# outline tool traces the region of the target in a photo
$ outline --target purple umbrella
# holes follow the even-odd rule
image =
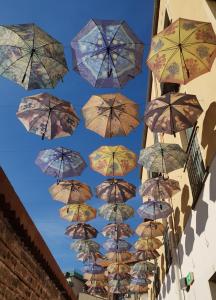
[[[168,203],[164,201],[149,200],[145,202],[144,203],[143,205],[139,207],[137,211],[140,216],[145,219],[156,220],[156,219],[167,218],[173,211],[173,210],[169,203]]]
[[[124,252],[130,249],[132,246],[131,244],[124,240],[120,240],[116,241],[117,240],[108,239],[104,244],[103,242],[103,246],[107,251],[116,252],[114,251],[122,252],[120,251]]]

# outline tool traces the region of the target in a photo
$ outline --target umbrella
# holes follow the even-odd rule
[[[88,224],[80,223],[76,224],[73,224],[67,227],[65,233],[67,235],[74,239],[89,239],[96,238],[98,233],[97,229],[92,226]]]
[[[145,262],[141,261],[143,262],[138,262],[132,266],[130,274],[134,277],[137,278],[144,276],[144,280],[146,277],[146,275],[152,275],[155,271],[155,264],[154,264],[150,262]]]
[[[131,278],[130,274],[126,273],[109,273],[108,275],[108,279],[120,280],[124,280],[125,279],[130,280]]]
[[[149,279],[145,277],[143,278],[132,278],[131,282],[129,283],[132,285],[146,286],[147,285],[151,283],[151,279],[150,281]]]
[[[122,179],[119,179],[111,178],[104,181],[99,185],[96,188],[96,194],[100,199],[108,201],[109,203],[118,202],[126,202],[127,200],[136,196],[136,187],[132,184]]]
[[[125,279],[121,280],[119,280],[111,279],[108,283],[109,286],[112,287],[118,287],[127,286],[129,285],[129,281]]]
[[[90,251],[93,252],[97,252],[99,250],[100,246],[99,244],[94,241],[90,240],[78,240],[74,242],[71,245],[71,249],[75,250],[77,252],[89,253]]]
[[[128,289],[129,283],[128,281],[128,285],[121,285],[121,281],[123,280],[120,280],[119,282],[119,286],[116,282],[116,286],[113,286],[109,287],[109,292],[115,294],[124,294],[128,293]]]
[[[106,257],[111,260],[115,262],[124,262],[129,260],[132,256],[133,255],[129,252],[120,252],[114,251],[116,252],[110,252],[106,253]]]
[[[207,72],[209,72],[216,56],[216,37],[213,29],[211,23],[201,21],[197,21],[180,18],[155,36],[153,37],[150,52],[147,61],[149,67],[160,82],[171,82],[181,84],[185,84],[197,77]]]
[[[134,102],[130,100],[126,97],[118,93],[117,94],[113,94],[95,95],[91,97],[87,103],[83,106],[82,111],[85,121],[85,127],[97,133],[103,137],[108,137],[110,138],[114,136],[125,136],[129,134],[133,129],[139,125],[138,105]]]
[[[147,170],[151,170],[151,172],[164,173],[168,173],[183,167],[186,161],[187,156],[185,152],[183,150],[178,144],[160,143],[155,143],[155,144],[144,149],[140,151],[140,155],[138,163],[144,166]]]
[[[88,294],[93,295],[104,297],[108,296],[107,295],[107,291],[105,287],[101,287],[97,286],[98,287],[90,287],[87,291]]]
[[[165,230],[163,224],[159,222],[153,221],[150,221],[146,222],[139,224],[136,230],[137,235],[138,235],[144,238],[149,237],[154,237],[163,236]]]
[[[119,223],[121,224],[109,224],[104,227],[101,233],[106,237],[114,239],[125,238],[127,238],[133,235],[133,231],[130,227],[129,224]]]
[[[134,169],[136,166],[136,154],[125,147],[125,146],[118,145],[116,146],[103,146],[99,148],[92,153],[91,153],[89,157],[91,166],[92,169],[100,173],[105,176],[123,176]]]
[[[140,251],[144,251],[155,250],[161,247],[162,246],[162,242],[159,239],[155,238],[151,237],[153,238],[140,238],[134,245],[135,249],[139,250]]]
[[[156,259],[161,255],[155,250],[149,250],[141,251],[139,250],[135,252],[134,255],[135,259],[144,261],[149,260]]]
[[[116,241],[112,239],[108,239],[104,244],[103,242],[103,246],[105,250],[113,252],[115,251],[122,252],[129,250],[132,246],[131,244],[124,240],[119,239],[119,240]]]
[[[112,274],[123,273],[129,273],[130,271],[130,267],[126,264],[120,263],[116,262],[118,263],[114,263],[110,264],[107,268],[107,271]]]
[[[90,250],[89,252],[79,252],[77,255],[77,259],[84,262],[95,262],[99,259],[102,259],[103,257],[103,255],[99,252],[95,252]]]
[[[98,215],[104,218],[109,221],[113,221],[117,223],[120,223],[125,220],[129,218],[134,215],[134,210],[132,207],[125,204],[121,204],[121,203],[119,204],[106,204],[102,206],[98,209]]]
[[[195,95],[184,94],[180,93],[168,93],[156,99],[150,101],[146,109],[145,114],[145,122],[148,127],[154,132],[158,133],[162,132],[163,133],[174,134],[181,131],[185,130],[188,128],[193,127],[203,110],[202,109]]]
[[[19,106],[18,112],[16,114],[19,119],[23,124],[28,131],[35,134],[42,136],[42,140],[45,137],[49,139],[58,138],[68,136],[70,136],[76,128],[79,123],[79,119],[75,111],[72,106],[69,102],[58,99],[58,98],[46,93],[41,93],[43,94],[39,94],[26,97],[22,100]]]
[[[167,218],[173,211],[173,210],[169,203],[165,202],[166,201],[153,200],[149,200],[145,202],[138,208],[137,213],[144,219],[149,219],[154,220],[163,218]]]
[[[99,281],[105,281],[106,279],[104,273],[97,274],[87,273],[83,273],[83,277],[85,280],[89,280],[94,281],[92,280]]]
[[[47,88],[54,88],[59,80],[62,79],[65,74],[68,70],[64,54],[63,46],[56,40],[34,24],[22,24],[20,25],[0,26],[0,34],[1,38],[0,47],[1,56],[0,73],[2,76],[14,81],[22,86],[27,90]]]
[[[62,202],[66,204],[76,204],[85,202],[85,201],[90,199],[92,196],[91,188],[87,185],[77,180],[66,180],[62,181],[57,184],[53,184],[49,189],[49,191],[54,200],[57,200]]]
[[[179,192],[180,190],[179,182],[175,180],[171,179],[166,179],[166,180],[161,176],[158,177],[149,179],[144,182],[140,187],[139,192],[141,196],[146,197],[151,197],[159,200],[160,199],[172,198],[175,194]]]
[[[85,222],[95,218],[97,213],[96,209],[88,205],[84,204],[70,204],[60,208],[59,213],[60,211],[60,217],[69,221],[74,222]]]
[[[40,151],[36,159],[35,163],[39,166],[42,171],[48,175],[52,176],[57,177],[58,181],[68,177],[77,176],[81,175],[82,171],[86,168],[86,164],[82,157],[81,157],[80,153],[74,151],[63,147],[58,147],[54,149],[48,149]]]
[[[85,273],[98,274],[104,273],[104,271],[105,271],[103,267],[94,263],[92,265],[92,263],[87,266],[84,266],[83,270]]]
[[[128,80],[133,79],[137,74],[141,72],[143,49],[143,43],[140,41],[129,27],[125,21],[103,20],[99,20],[91,19],[88,24],[84,27],[72,41],[71,43],[73,55],[73,62],[74,70],[78,73],[95,87],[102,87],[106,88],[115,87],[119,88],[126,84]]]
[[[131,283],[129,286],[129,290],[134,293],[140,294],[144,293],[148,293],[148,286],[132,285]]]
[[[92,280],[93,281],[89,280],[84,283],[89,287],[103,287],[108,283],[106,281],[102,281]]]

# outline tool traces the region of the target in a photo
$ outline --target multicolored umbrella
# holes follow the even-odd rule
[[[106,297],[107,295],[107,291],[105,287],[90,287],[87,291],[88,294],[102,297]]]
[[[60,201],[66,204],[77,204],[82,203],[90,199],[92,196],[91,188],[87,185],[77,180],[65,180],[63,181],[62,181],[57,184],[53,184],[49,189],[49,191],[53,199],[56,200]]]
[[[92,226],[88,224],[80,223],[76,224],[73,224],[67,227],[65,233],[67,235],[74,239],[89,239],[96,238],[98,233],[97,229]]]
[[[102,253],[93,251],[93,253],[90,249],[90,252],[82,252],[78,253],[76,257],[77,257],[77,259],[83,262],[95,262],[100,259],[103,259],[103,255]]]
[[[10,26],[0,25],[0,34],[1,38],[0,47],[1,56],[0,73],[3,77],[14,81],[28,90],[48,88],[54,88],[59,80],[62,79],[65,74],[68,70],[64,54],[64,49],[61,43],[56,40],[34,24],[23,24],[19,25],[12,25]]]
[[[156,250],[148,250],[142,251],[138,250],[140,251],[136,251],[134,254],[135,259],[144,261],[149,260],[157,259],[160,255]]]
[[[157,220],[155,219],[167,218],[173,212],[173,208],[170,205],[170,204],[164,201],[154,200],[148,200],[143,203],[142,206],[139,207],[137,211],[140,216],[144,219]]]
[[[134,169],[136,166],[136,154],[125,147],[126,146],[119,145],[115,146],[102,146],[89,155],[90,163],[92,169],[96,171],[105,176],[123,176]]]
[[[153,238],[140,238],[134,245],[135,249],[139,250],[140,251],[144,251],[155,250],[161,247],[163,244],[159,239],[155,238],[151,237]]]
[[[185,163],[187,158],[187,154],[184,151],[178,144],[160,143],[155,143],[155,144],[144,149],[140,151],[140,155],[138,163],[143,166],[147,169],[153,171],[151,172],[164,173],[168,173],[183,167]]]
[[[68,177],[79,176],[86,167],[87,166],[85,162],[79,153],[75,151],[62,147],[58,147],[54,149],[48,149],[40,151],[37,157],[35,162],[44,173],[51,176],[57,177],[58,181]]]
[[[107,282],[106,281],[102,281],[92,280],[94,281],[89,280],[85,282],[85,286],[86,285],[89,287],[95,287],[93,288],[98,287],[102,287],[106,286]]]
[[[125,279],[123,280],[115,280],[113,279],[108,281],[108,285],[111,287],[118,287],[127,286],[129,285],[129,281]]]
[[[84,204],[70,204],[60,208],[59,213],[60,211],[60,217],[67,220],[71,222],[85,222],[95,218],[97,213],[96,209],[88,205]]]
[[[109,287],[109,292],[115,294],[124,294],[128,293],[128,289],[129,281],[127,285],[121,285],[122,280],[118,280],[116,283],[116,285],[114,286]],[[119,284],[117,283],[118,281],[119,283]]]
[[[85,127],[97,133],[103,137],[108,137],[110,138],[114,136],[124,136],[128,135],[131,131],[139,125],[139,118],[138,105],[134,102],[130,100],[126,97],[119,93],[115,94],[111,94],[95,95],[91,97],[87,103],[83,106],[82,111],[85,121]]]
[[[164,227],[162,223],[154,221],[150,221],[146,222],[139,224],[136,230],[137,235],[138,235],[143,238],[152,237],[154,237],[163,236],[165,228]]]
[[[143,51],[143,44],[137,37],[129,27],[125,21],[103,20],[99,20],[91,19],[88,24],[84,27],[72,41],[71,43],[73,55],[73,62],[74,70],[78,72],[85,79],[95,87],[101,88],[102,87],[107,88],[114,87],[119,88],[126,84],[128,80],[132,79],[141,72]]]
[[[85,280],[89,280],[94,281],[92,280],[99,281],[105,281],[106,279],[105,275],[103,274],[105,273],[97,274],[87,273],[83,273],[83,277]]]
[[[141,294],[144,293],[148,293],[148,286],[132,285],[131,283],[129,286],[129,290],[133,293]]]
[[[108,201],[108,203],[115,203],[117,202],[122,203],[136,196],[136,186],[122,179],[111,178],[104,181],[99,185],[96,188],[96,194],[100,199]]]
[[[146,286],[151,283],[151,280],[145,277],[143,278],[132,278],[131,282],[129,283],[132,285]]]
[[[127,238],[133,235],[133,231],[130,227],[129,224],[119,223],[121,224],[109,224],[104,227],[101,233],[106,237],[111,238],[117,240],[115,239],[123,238]]]
[[[139,192],[142,197],[149,197],[160,200],[164,199],[171,198],[177,193],[180,191],[180,186],[178,181],[171,179],[165,179],[161,176],[155,178],[151,178],[147,180],[143,183],[142,184],[139,189]]]
[[[130,268],[127,264],[119,263],[113,263],[111,264],[107,267],[107,271],[112,274],[121,273],[128,273],[130,272]]]
[[[212,27],[211,23],[201,21],[197,21],[180,18],[155,36],[153,37],[150,52],[147,60],[147,64],[160,82],[170,82],[182,84],[186,84],[193,79],[205,73],[210,71],[216,55],[216,36]]]
[[[119,239],[119,240],[107,239],[109,240],[105,240],[107,241],[103,243],[103,246],[105,250],[113,252],[116,251],[120,252],[124,252],[130,249],[132,246],[131,244],[124,240]]]
[[[116,252],[110,252],[106,253],[106,257],[111,260],[115,262],[124,262],[129,260],[132,256],[133,255],[129,252],[120,252],[114,251]]]
[[[134,210],[132,207],[125,204],[118,203],[120,204],[106,204],[102,206],[98,209],[98,215],[104,218],[109,221],[113,221],[116,223],[121,223],[125,220],[126,220],[132,216],[133,216],[134,212]]]
[[[90,252],[98,252],[100,248],[100,245],[94,241],[90,240],[77,240],[71,244],[71,249],[75,250],[77,252],[89,253]]]
[[[130,273],[133,277],[138,278],[142,277],[143,275],[144,279],[145,279],[147,275],[150,275],[154,273],[155,271],[155,264],[154,264],[150,262],[139,262],[135,264],[131,267],[131,271]]]
[[[146,125],[154,132],[158,133],[162,132],[163,133],[174,134],[181,131],[185,130],[188,128],[193,127],[203,110],[202,109],[195,95],[184,94],[180,93],[168,93],[149,102],[144,115]]]
[[[131,279],[131,275],[127,273],[108,273],[107,278],[108,276],[109,281],[110,279],[117,280],[125,280],[123,279],[129,280]]]
[[[79,119],[73,107],[69,102],[58,99],[58,98],[46,93],[42,93],[40,94],[34,95],[26,97],[22,100],[19,106],[18,112],[16,114],[18,118],[29,132],[42,136],[42,139],[46,138],[50,139],[63,137],[71,135],[74,131],[79,123]]]
[[[90,263],[89,265],[85,266],[84,266],[83,270],[85,273],[98,274],[104,273],[105,269],[101,266],[94,263]]]

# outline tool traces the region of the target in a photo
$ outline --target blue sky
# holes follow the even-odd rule
[[[69,222],[60,219],[58,210],[63,204],[52,200],[47,190],[56,180],[44,174],[40,170],[34,163],[36,157],[39,151],[46,148],[53,148],[57,146],[63,146],[80,152],[89,165],[88,155],[102,145],[110,145],[123,144],[138,154],[142,143],[143,123],[127,137],[122,137],[106,139],[84,128],[83,119],[74,134],[70,137],[50,141],[46,140],[42,141],[39,137],[28,133],[16,117],[16,112],[21,99],[26,96],[36,94],[44,90],[26,91],[21,87],[6,79],[0,77],[0,163],[9,178],[17,193],[63,271],[69,271],[75,268],[80,271],[83,265],[76,260],[76,255],[70,248],[71,239],[64,235],[64,231]],[[144,53],[143,72],[119,91],[140,104],[140,115],[144,113],[148,70],[145,64],[146,57],[148,53],[151,36],[151,25],[154,0],[111,0],[107,1],[95,0],[65,0],[60,2],[56,0],[33,1],[21,0],[17,1],[7,0],[1,5],[0,18],[0,24],[10,24],[35,23],[62,43],[65,47],[66,58],[70,71],[64,78],[64,82],[59,84],[55,89],[45,91],[71,102],[81,118],[81,108],[92,94],[97,94],[113,92],[120,92],[116,89],[97,89],[93,87],[72,70],[72,58],[70,44],[72,39],[91,18],[106,19],[124,19],[145,44]],[[93,190],[96,185],[105,180],[103,176],[95,172],[88,167],[78,179],[90,185]],[[136,168],[124,178],[137,186],[140,184],[139,175],[140,169]],[[90,223],[99,230],[108,222],[98,217]],[[127,221],[133,229],[142,221],[136,213],[135,216]],[[102,200],[93,198],[86,203],[96,208],[106,203]],[[136,210],[141,203],[139,196],[128,201]],[[106,241],[100,233],[96,239],[99,243]],[[128,241],[133,242],[138,238],[135,236]]]

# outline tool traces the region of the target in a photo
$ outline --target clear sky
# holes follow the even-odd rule
[[[40,170],[34,163],[39,151],[45,148],[53,148],[57,146],[63,146],[80,152],[89,166],[88,155],[102,145],[110,145],[123,144],[138,154],[142,143],[143,123],[127,137],[121,137],[109,139],[104,139],[91,131],[85,129],[81,115],[81,108],[92,94],[97,94],[113,92],[120,92],[116,89],[96,89],[72,70],[72,58],[70,43],[72,39],[91,18],[104,19],[124,19],[145,44],[144,53],[143,72],[119,91],[140,104],[140,115],[144,114],[148,70],[145,64],[146,57],[148,53],[151,36],[151,26],[154,0],[61,0],[40,0],[34,1],[30,0],[8,0],[1,4],[0,17],[0,24],[6,25],[28,23],[34,22],[64,45],[67,62],[70,71],[64,78],[64,82],[59,84],[55,89],[46,91],[56,96],[71,102],[82,120],[72,137],[53,140],[43,140],[38,136],[28,133],[16,117],[16,112],[21,99],[26,96],[44,92],[43,90],[26,91],[15,83],[0,77],[0,163],[13,185],[17,193],[63,271],[69,271],[73,269],[82,270],[82,264],[76,260],[76,255],[70,248],[71,239],[64,235],[64,231],[69,222],[60,219],[58,210],[63,204],[52,200],[47,190],[56,180],[44,174]],[[96,185],[105,180],[103,176],[95,172],[88,167],[78,179],[90,185],[93,190]],[[137,168],[124,178],[137,186],[140,184],[139,175],[141,169]],[[108,222],[98,216],[91,224],[99,230]],[[86,203],[96,208],[106,203],[102,200],[93,198]],[[128,220],[132,228],[136,227],[141,220],[136,213],[134,217]],[[137,209],[142,199],[138,196],[127,203]],[[96,241],[101,242],[106,241],[100,233]],[[133,242],[138,238],[135,236],[128,241]]]

